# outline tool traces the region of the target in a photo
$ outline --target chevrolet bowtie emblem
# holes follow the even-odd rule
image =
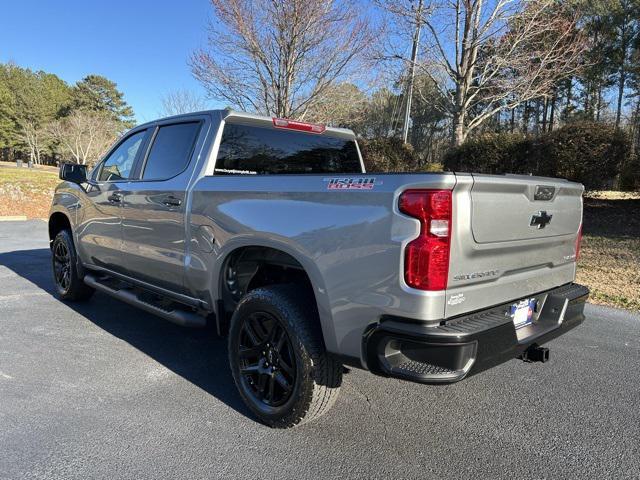
[[[546,225],[550,223],[553,215],[548,215],[546,211],[540,211],[531,217],[530,226],[535,226],[539,229],[545,228]]]

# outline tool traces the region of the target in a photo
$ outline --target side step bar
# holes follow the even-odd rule
[[[181,326],[195,328],[201,328],[206,326],[206,319],[202,316],[196,313],[170,307],[162,307],[142,298],[141,295],[131,288],[123,288],[119,286],[114,286],[104,283],[94,276],[87,273],[84,277],[84,282],[93,288],[139,308]]]

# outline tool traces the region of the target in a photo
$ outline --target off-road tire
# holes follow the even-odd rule
[[[294,285],[274,285],[256,289],[245,295],[239,303],[232,317],[229,338],[229,361],[233,377],[241,396],[248,407],[262,423],[275,428],[290,428],[316,419],[328,411],[335,402],[341,386],[343,366],[329,355],[324,346],[316,304],[312,294]],[[291,350],[295,357],[295,381],[286,403],[276,407],[268,405],[262,401],[253,389],[257,387],[253,379],[240,371],[243,361],[240,357],[241,337],[246,319],[264,314],[275,318],[286,332]]]
[[[52,244],[52,264],[53,274],[57,295],[60,299],[70,301],[83,301],[87,300],[94,294],[95,290],[84,283],[78,272],[76,251],[71,233],[68,229],[64,229],[57,234]],[[63,259],[65,255],[67,256],[66,265],[62,265]],[[61,270],[67,273],[64,275],[60,275]]]

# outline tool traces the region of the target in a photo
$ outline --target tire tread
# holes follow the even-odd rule
[[[302,360],[309,363],[304,367],[310,370],[312,378],[302,386],[300,398],[291,414],[276,420],[262,420],[270,426],[278,428],[290,428],[310,422],[324,415],[334,404],[339,394],[339,389],[342,379],[342,365],[334,359],[326,352],[320,327],[317,310],[314,298],[298,286],[286,284],[258,288],[248,293],[240,302],[236,311],[241,310],[243,305],[258,299],[269,302],[282,312],[288,312],[284,316],[288,326],[295,334],[291,340],[307,356]],[[232,349],[228,349],[231,355]]]
[[[95,291],[94,289],[84,283],[78,272],[78,268],[73,268],[72,271],[70,289],[66,292],[62,292],[56,287],[56,291],[60,299],[74,302],[77,301],[85,301],[92,297]],[[57,243],[55,242],[64,241],[70,253],[72,265],[77,265],[77,255],[71,232],[69,229],[63,229],[55,236],[53,244]]]

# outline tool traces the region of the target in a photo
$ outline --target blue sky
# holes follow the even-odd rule
[[[208,0],[155,1],[147,0],[112,1],[76,0],[55,1],[51,0],[1,0],[0,15],[3,19],[0,31],[0,62],[12,61],[20,66],[54,73],[70,84],[74,83],[90,73],[101,74],[116,82],[125,95],[127,102],[133,107],[138,121],[143,122],[158,117],[161,96],[171,90],[188,89],[203,95],[204,91],[192,75],[186,61],[193,50],[205,45],[207,20],[211,16]],[[211,101],[211,107],[220,106]]]

